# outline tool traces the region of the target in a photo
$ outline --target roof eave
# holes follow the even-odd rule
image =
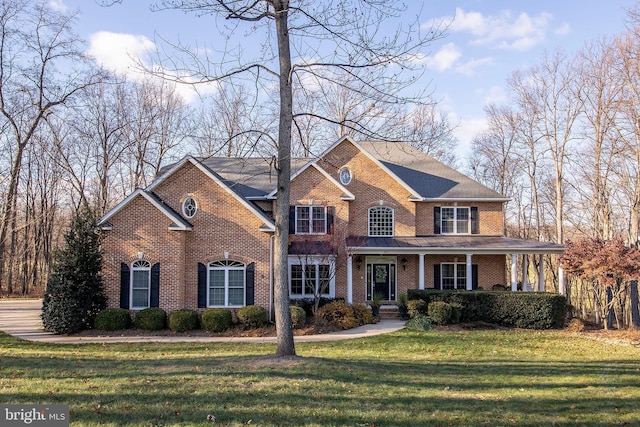
[[[461,197],[443,197],[429,198],[425,197],[419,198],[415,198],[411,197],[409,201],[422,202],[508,202],[512,200],[511,198],[503,197],[488,197],[481,198]]]

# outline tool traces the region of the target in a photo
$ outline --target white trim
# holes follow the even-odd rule
[[[294,205],[294,230],[296,235],[326,235],[328,228],[328,210],[326,205]],[[313,212],[315,208],[322,208],[324,212],[324,224],[323,231],[319,232],[314,232],[313,229],[314,220],[313,216]],[[302,232],[298,230],[298,208],[302,208],[308,211],[309,217],[308,216],[309,232]]]
[[[320,265],[328,265],[330,270],[329,287],[329,294],[322,294],[321,297],[335,298],[335,281],[336,269],[335,256],[331,255],[288,255],[288,283],[290,298],[293,299],[298,299],[313,298],[316,296],[305,294],[305,290],[304,267],[302,270],[303,275],[302,282],[302,294],[293,294],[291,287],[291,266],[294,265],[306,266],[310,265],[314,265],[316,269],[316,281],[319,280],[318,267]]]
[[[103,216],[98,223],[98,227],[107,222],[110,218],[121,210],[133,200],[136,196],[142,196],[168,218],[173,222],[167,227],[171,230],[184,231],[192,230],[192,227],[186,224],[184,220],[180,217],[175,215],[172,211],[168,209],[163,205],[158,202],[156,198],[150,195],[144,189],[137,189]],[[113,228],[112,224],[103,229],[109,230]]]
[[[367,209],[367,227],[368,237],[395,237],[395,209],[389,206],[381,205],[373,206]],[[391,211],[391,234],[379,235],[381,234],[375,235],[371,235],[371,211],[375,209],[383,209]]]
[[[471,206],[440,206],[440,235],[467,235],[471,234],[472,224]],[[452,219],[453,223],[453,231],[449,232],[443,231],[444,227],[443,226],[444,218],[443,209],[453,209],[454,214]],[[458,232],[458,210],[467,210],[467,232]]]
[[[464,202],[468,203],[483,202],[508,202],[514,200],[511,198],[451,198],[447,198],[443,197],[439,198],[413,197],[413,196],[408,199],[414,202]]]
[[[200,162],[191,156],[187,156],[177,163],[161,177],[148,186],[146,190],[150,191],[161,183],[169,176],[182,167],[185,163],[189,162],[195,166],[208,177],[216,183],[257,217],[265,223],[260,228],[261,231],[275,232],[275,225],[271,219],[265,215],[243,197],[241,197],[227,185],[216,175]]]
[[[207,267],[206,304],[207,308],[238,308],[246,306],[246,271],[247,265],[243,262],[232,260],[216,260],[218,261],[208,262]],[[211,281],[211,272],[213,269],[217,270],[224,271],[224,297],[225,301],[224,305],[210,305],[211,297],[210,299]],[[242,305],[229,305],[229,271],[242,271],[243,285],[242,289],[243,301]],[[230,265],[222,266],[213,266],[211,265],[220,262],[226,262]],[[232,266],[231,263],[237,264]]]
[[[439,264],[440,268],[440,279],[439,290],[472,290],[468,288],[468,283],[472,283],[472,277],[467,277],[467,275],[471,269],[468,267],[466,262],[442,262]],[[444,279],[443,270],[443,265],[454,265],[454,274],[453,278],[454,282],[454,288],[445,288],[443,283]],[[465,284],[458,287],[458,273],[461,271],[465,273]]]
[[[151,289],[151,263],[145,260],[139,260],[137,259],[130,264],[129,293],[129,307],[133,310],[142,310],[150,307]],[[134,307],[133,300],[133,290],[134,272],[138,271],[146,271],[148,275],[147,278],[147,302],[146,306],[138,306]],[[147,264],[143,267],[139,267],[141,266],[134,267],[134,264],[143,262]]]

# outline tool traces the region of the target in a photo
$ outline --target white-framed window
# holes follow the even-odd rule
[[[185,198],[182,204],[182,209],[183,215],[187,218],[191,219],[190,218],[194,217],[197,211],[197,204],[194,198],[192,197],[189,197]]]
[[[343,185],[347,185],[351,183],[352,179],[352,174],[351,169],[347,167],[343,167],[339,172],[340,181]]]
[[[467,267],[465,263],[444,263],[440,265],[441,271],[441,289],[460,289],[465,290],[467,282]]]
[[[151,264],[145,260],[135,260],[131,266],[131,278],[130,307],[135,310],[148,308],[150,304],[151,270]]]
[[[387,236],[389,237],[394,235],[394,211],[392,208],[384,206],[376,206],[369,209],[368,216],[368,236]]]
[[[295,234],[327,234],[327,210],[325,206],[295,206]]]
[[[335,262],[333,257],[305,255],[289,256],[289,276],[290,298],[314,298],[317,288],[319,296],[328,297],[333,297],[335,288]]]
[[[470,207],[441,207],[441,234],[469,234],[471,229],[471,222]]]
[[[222,260],[209,263],[208,268],[207,307],[241,307],[245,305],[245,289],[246,265],[242,262],[230,260]]]

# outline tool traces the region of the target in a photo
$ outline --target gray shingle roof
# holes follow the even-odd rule
[[[426,199],[488,199],[505,200],[505,196],[477,182],[465,175],[439,161],[404,143],[384,142],[360,141],[356,143],[365,150],[417,193],[414,195]]]

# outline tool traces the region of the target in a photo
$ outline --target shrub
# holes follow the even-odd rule
[[[351,306],[353,310],[356,319],[358,323],[358,325],[362,325],[374,323],[374,317],[372,311],[364,304],[357,304]]]
[[[407,306],[407,312],[410,318],[413,318],[419,314],[427,315],[427,303],[423,300],[417,299],[408,301]]]
[[[202,317],[201,322],[203,329],[209,332],[221,332],[231,327],[233,323],[232,313],[229,310],[220,308],[210,308],[212,309],[207,309],[202,313]]]
[[[441,301],[435,301],[428,304],[428,316],[432,319],[433,323],[439,325],[443,325],[449,323],[451,316],[452,310],[451,305],[445,302]]]
[[[99,312],[96,316],[94,324],[95,329],[106,331],[112,331],[126,329],[131,326],[131,317],[128,310],[120,308],[108,308]]]
[[[267,324],[268,320],[268,316],[267,312],[265,308],[258,306],[250,305],[238,309],[237,315],[239,322],[245,326],[245,328],[256,328],[261,327]]]
[[[423,314],[418,313],[416,316],[409,320],[406,324],[406,328],[413,330],[426,331],[431,330],[432,326],[432,322],[431,318]]]
[[[193,310],[189,309],[180,309],[170,312],[168,319],[168,323],[169,329],[175,332],[184,332],[192,330],[197,329],[199,325],[198,316],[197,312]]]
[[[305,310],[301,307],[296,305],[290,305],[290,311],[292,323],[292,328],[297,329],[304,327],[306,323],[306,314]]]
[[[290,305],[298,306],[304,309],[307,317],[313,317],[314,315],[315,300],[312,298],[303,298],[301,299],[297,298],[290,300]],[[341,298],[335,298],[337,299],[331,298],[321,297],[319,300],[319,308],[333,301],[340,300],[345,301]]]
[[[336,328],[345,330],[353,328],[359,325],[358,320],[355,315],[354,310],[352,306],[342,301],[334,301],[319,308],[315,318],[316,322],[321,325],[330,325]]]
[[[135,318],[135,326],[140,329],[147,330],[161,330],[165,328],[166,324],[166,313],[163,309],[157,308],[148,308],[140,311],[136,313]]]
[[[450,303],[451,309],[451,316],[449,320],[449,323],[453,324],[457,324],[461,322],[460,321],[463,309],[463,305],[459,303],[455,302],[451,302],[453,303]]]

